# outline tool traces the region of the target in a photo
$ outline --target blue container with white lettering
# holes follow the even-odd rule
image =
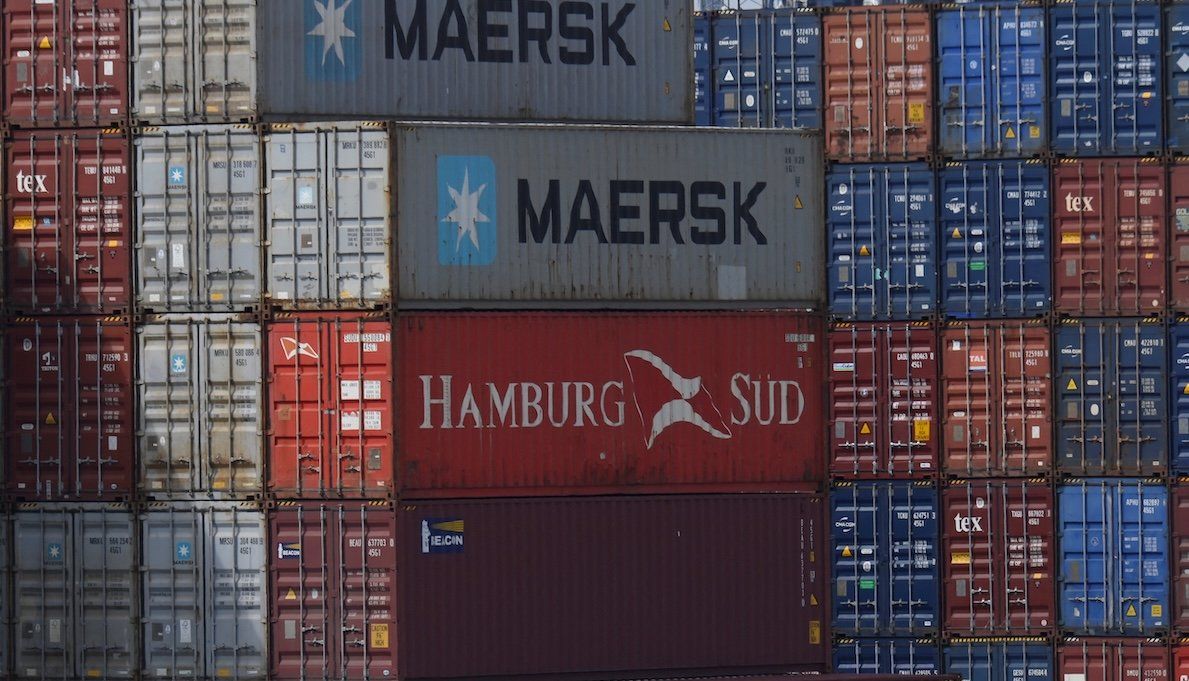
[[[1018,637],[953,639],[948,642],[943,651],[944,673],[960,675],[964,681],[1049,681],[1054,678],[1052,650],[1044,638]]]
[[[1168,136],[1167,145],[1170,149],[1183,153],[1189,153],[1189,1],[1173,4],[1166,8],[1167,54],[1167,100]]]
[[[871,482],[836,483],[830,492],[832,573],[835,585],[832,603],[833,632],[850,636],[919,636],[936,634],[940,602],[937,557],[940,553],[937,490],[931,483],[911,481]]]
[[[915,675],[936,674],[941,671],[940,651],[936,640],[911,638],[859,638],[839,637],[834,641],[833,656],[833,672],[840,674],[910,674]]]
[[[1170,399],[1172,403],[1170,445],[1171,468],[1176,474],[1189,475],[1189,317],[1181,316],[1170,327],[1169,338],[1171,379],[1170,386]]]

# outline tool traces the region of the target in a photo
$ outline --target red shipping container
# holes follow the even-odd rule
[[[127,311],[131,297],[131,264],[130,141],[124,133],[92,130],[74,131],[18,132],[6,145],[8,248],[6,274],[8,303],[18,311],[56,314],[115,313]]]
[[[1172,585],[1174,610],[1173,623],[1174,630],[1180,632],[1189,632],[1189,477],[1180,477],[1173,486],[1171,515],[1172,525],[1172,547],[1171,558],[1173,562],[1170,573],[1174,581]]]
[[[924,159],[932,148],[934,93],[931,17],[927,9],[896,7],[835,8],[823,18],[824,49],[825,128],[828,158],[844,162]]]
[[[396,514],[388,502],[347,501],[343,502],[280,502],[268,511],[268,533],[270,545],[270,667],[272,679],[373,679],[396,678]]]
[[[123,318],[17,318],[7,331],[7,386],[6,453],[8,464],[8,489],[15,497],[28,500],[118,500],[132,491],[135,463],[133,457],[135,435],[132,331]]]
[[[1165,171],[1156,159],[1136,158],[1132,159],[1084,159],[1063,161],[1055,167],[1053,186],[1055,250],[1054,303],[1056,311],[1078,316],[1144,315],[1162,310],[1166,302]]]
[[[1178,311],[1189,312],[1189,161],[1182,161],[1171,166],[1169,182],[1172,226],[1171,235],[1171,288],[1170,292],[1171,306]]]
[[[830,470],[833,475],[845,478],[913,477],[937,473],[939,425],[937,396],[938,373],[937,332],[932,324],[923,321],[868,324],[835,324],[829,335],[829,401],[832,450]]]
[[[2,9],[5,54],[4,93],[4,119],[13,127],[44,128],[99,127],[123,123],[128,112],[128,2],[124,0],[5,0]]]
[[[349,498],[389,496],[393,487],[392,347],[390,322],[384,316],[343,313],[280,314],[268,327],[269,405],[270,419],[268,461],[270,492],[281,498]]]
[[[1042,635],[1051,632],[1056,624],[1054,557],[1054,495],[1051,487],[1044,480],[983,480],[953,481],[943,490],[944,582],[946,591],[944,629],[947,634],[957,636],[1007,635]]]
[[[432,679],[549,674],[722,670],[825,671],[829,640],[822,628],[827,597],[822,500],[817,494],[746,494],[717,496],[687,495],[431,501],[401,506],[399,513],[401,679]]]
[[[1154,638],[1066,638],[1057,648],[1057,678],[1066,681],[1168,681],[1170,662],[1169,648],[1163,640]]]
[[[1030,476],[1049,473],[1052,466],[1052,432],[1050,332],[1041,321],[989,321],[985,322],[953,322],[942,332],[942,411],[945,419],[942,465],[947,475],[959,477]]]
[[[1189,681],[1189,639],[1181,638],[1173,648],[1173,679],[1176,681]]]
[[[824,371],[821,350],[824,330],[815,316],[801,313],[556,313],[458,314],[405,314],[398,319],[398,388],[401,455],[398,475],[403,494],[415,496],[491,496],[648,492],[674,489],[712,491],[798,489],[823,478]]]

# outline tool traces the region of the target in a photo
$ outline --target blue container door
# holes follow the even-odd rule
[[[711,115],[711,108],[712,56],[711,52],[712,36],[712,25],[709,16],[700,13],[695,16],[694,23],[694,54],[693,58],[694,72],[695,102],[695,124],[699,126],[708,126],[712,124]]]
[[[970,641],[956,640],[944,648],[944,673],[961,675],[963,681],[1047,681],[1053,678],[1053,655],[1048,645],[1041,640],[1023,642],[1016,640],[976,639]]]
[[[1051,307],[1049,175],[1045,167],[1037,162],[1004,161],[956,163],[948,164],[939,175],[940,209],[939,227],[942,257],[942,309],[947,315],[955,317],[1024,317],[1044,313]]]
[[[867,638],[861,639],[843,638],[835,641],[833,656],[833,672],[843,674],[935,674],[940,672],[940,655],[936,642],[926,639],[900,638]]]
[[[1146,2],[1078,2],[1057,4],[1051,8],[1050,79],[1052,148],[1059,153],[1089,155],[1114,155],[1156,153],[1162,148],[1162,55],[1160,34],[1161,12],[1157,4]]]
[[[938,13],[939,97],[941,116],[940,146],[943,153],[957,158],[975,158],[983,156],[1029,156],[1041,152],[1045,147],[1044,81],[1044,10],[1033,7],[972,5]]]
[[[711,51],[714,72],[712,125],[719,127],[744,127],[749,128],[766,127],[763,115],[763,71],[766,33],[761,30],[763,16],[756,12],[716,14],[713,19],[713,45]]]
[[[1170,328],[1170,337],[1172,369],[1170,391],[1170,398],[1173,402],[1171,466],[1176,473],[1181,474],[1189,473],[1189,317],[1182,317]]]
[[[874,482],[837,485],[831,494],[833,575],[836,586],[833,602],[834,632],[851,635],[918,635],[936,633],[940,593],[937,574],[938,537],[937,494],[933,487],[911,482]]]
[[[935,176],[926,164],[837,165],[826,178],[829,203],[827,225],[830,237],[830,309],[836,316],[853,320],[876,319],[908,320],[927,316],[937,309],[937,258]]]
[[[1169,595],[1167,490],[1163,485],[1117,479],[1087,479],[1059,486],[1058,506],[1061,567],[1060,604],[1062,629],[1068,633],[1112,635],[1141,635],[1159,633],[1167,626]]]
[[[1168,461],[1166,423],[1168,411],[1167,382],[1168,373],[1164,329],[1160,323],[1146,320],[1121,320],[1117,321],[1090,321],[1064,324],[1057,330],[1057,368],[1058,470],[1073,475],[1147,475],[1165,473]]]
[[[822,29],[820,17],[815,13],[784,11],[774,11],[770,16],[769,32],[771,85],[770,118],[769,126],[779,128],[822,128]]]
[[[1173,4],[1167,8],[1168,72],[1167,91],[1168,103],[1168,147],[1184,153],[1189,153],[1189,3]]]

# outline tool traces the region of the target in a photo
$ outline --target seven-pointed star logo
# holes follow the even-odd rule
[[[48,557],[52,560],[60,559],[62,553],[61,544],[54,544],[49,544],[47,548]]]
[[[461,191],[451,187],[446,187],[455,205],[455,209],[446,216],[445,221],[455,223],[458,229],[455,245],[455,253],[459,250],[464,236],[468,237],[476,250],[481,249],[476,224],[489,222],[489,218],[480,211],[479,205],[483,192],[488,188],[486,184],[480,186],[473,194],[470,190],[469,169],[465,173]]]
[[[325,65],[328,54],[333,49],[340,64],[346,65],[346,59],[343,47],[343,39],[348,38],[355,38],[356,34],[346,25],[345,13],[354,0],[347,0],[340,6],[336,6],[339,0],[328,0],[324,3],[314,0],[314,7],[321,19],[320,23],[311,30],[307,35],[323,37],[322,65]]]
[[[176,554],[177,560],[182,561],[190,560],[191,552],[191,545],[187,542],[179,542],[176,547]]]

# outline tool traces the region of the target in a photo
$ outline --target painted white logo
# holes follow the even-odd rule
[[[348,38],[355,38],[356,34],[346,25],[345,13],[354,0],[347,0],[340,6],[336,6],[338,0],[328,0],[324,3],[314,0],[314,7],[320,18],[320,23],[313,28],[307,35],[323,37],[322,65],[325,65],[329,52],[333,50],[340,64],[346,64],[346,59],[343,47],[343,39]]]
[[[1068,193],[1065,198],[1066,210],[1072,212],[1094,212],[1093,202],[1096,197],[1086,196],[1076,196]]]
[[[963,533],[982,532],[981,518],[956,514],[954,518],[955,531]]]
[[[720,439],[730,439],[732,434],[726,426],[720,410],[710,394],[703,385],[701,377],[685,378],[676,373],[666,362],[654,354],[644,350],[635,350],[625,353],[625,358],[637,358],[652,366],[665,378],[680,396],[663,404],[658,411],[649,418],[643,414],[638,394],[634,400],[642,421],[647,428],[651,422],[651,429],[646,441],[647,448],[651,449],[657,437],[667,429],[678,423],[689,423]],[[700,393],[705,394],[717,422],[723,425],[722,429],[715,427],[696,411],[690,401]],[[628,362],[628,369],[631,380],[635,383],[636,378],[632,363]]]
[[[311,344],[297,341],[296,339],[288,337],[282,337],[280,340],[281,346],[287,360],[293,360],[296,356],[301,355],[315,359],[319,359],[319,356]]]
[[[431,532],[430,530],[428,521],[422,520],[421,526],[422,553],[429,553]]]
[[[22,171],[18,171],[17,180],[17,188],[20,193],[47,193],[48,191],[45,182],[47,175],[26,174]]]
[[[468,238],[476,250],[480,250],[480,245],[477,224],[489,222],[489,217],[482,213],[479,207],[480,200],[488,185],[483,184],[474,193],[469,189],[469,169],[464,172],[464,178],[461,191],[451,187],[447,187],[450,196],[454,204],[454,209],[445,217],[444,221],[454,223],[457,227],[457,232],[454,252],[458,252],[464,237]]]

